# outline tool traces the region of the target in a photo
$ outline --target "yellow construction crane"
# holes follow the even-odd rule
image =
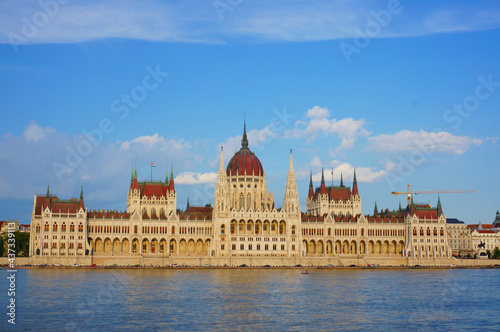
[[[442,190],[422,191],[410,191],[410,185],[408,184],[407,188],[407,192],[394,192],[390,193],[396,196],[401,195],[407,195],[407,202],[408,206],[410,205],[411,201],[411,195],[424,194],[431,194],[452,193],[474,193],[477,191],[475,190]]]

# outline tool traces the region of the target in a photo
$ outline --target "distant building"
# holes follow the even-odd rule
[[[487,250],[493,251],[496,247],[500,247],[500,213],[497,209],[496,217],[492,224],[472,224],[467,226],[471,233],[472,246],[476,253]]]
[[[0,221],[0,234],[7,234],[10,230],[11,232],[15,231],[19,231],[19,224],[17,220],[18,219],[14,220]]]
[[[472,247],[471,232],[467,227],[467,226],[464,222],[454,218],[448,218],[446,219],[448,234],[448,243],[452,251],[452,256],[461,256],[463,257],[469,255],[473,256],[475,252]]]

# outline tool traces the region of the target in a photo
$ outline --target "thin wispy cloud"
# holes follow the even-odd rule
[[[222,43],[234,39],[248,39],[266,41],[317,41],[355,38],[373,16],[373,12],[378,12],[387,9],[387,1],[252,1],[234,2],[218,10],[212,1],[121,1],[92,2],[75,0],[64,4],[55,3],[52,7],[42,6],[42,2],[22,1],[3,2],[0,12],[0,43],[34,44],[47,43],[74,43],[113,38],[135,39],[157,42]],[[478,30],[496,29],[500,27],[500,13],[495,2],[487,1],[462,3],[445,10],[437,3],[417,3],[400,0],[401,14],[377,34],[376,38],[399,37]]]
[[[390,154],[393,153],[409,153],[413,151],[421,151],[426,153],[433,152],[441,154],[461,155],[474,146],[479,146],[484,143],[482,139],[465,136],[456,136],[447,132],[428,132],[423,130],[417,131],[403,130],[391,135],[384,134],[368,138],[370,145],[370,149],[374,150],[380,153]]]

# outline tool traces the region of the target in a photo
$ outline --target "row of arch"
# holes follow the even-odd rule
[[[103,239],[99,237],[95,239],[89,238],[90,247],[94,253],[131,253],[154,254],[160,253],[163,254],[195,254],[208,255],[210,248],[211,239],[182,239],[178,241],[173,239],[167,242],[167,240],[163,238],[159,239],[155,238],[151,239],[144,239],[141,241],[137,238],[135,238],[130,241],[126,238],[121,240],[117,238],[112,239],[108,237]]]
[[[358,242],[355,240],[350,241],[346,240],[342,241],[338,240],[334,242],[330,240],[325,242],[322,240],[309,240],[311,241],[304,240],[303,243],[304,252],[307,254],[333,254],[337,255],[344,254],[397,254],[401,255],[403,253],[404,245],[403,241],[398,242],[394,240],[393,241],[385,240],[386,241],[379,240],[375,241],[371,240],[367,243],[363,240]]]
[[[261,221],[261,220],[254,221],[250,220],[246,221],[242,220],[238,221],[234,219],[230,223],[230,234],[241,235],[249,234],[254,235],[273,235],[286,234],[287,229],[286,222],[283,220],[279,221],[275,220],[270,221],[268,220]],[[222,223],[220,231],[222,235],[226,233],[226,225]],[[295,234],[295,226],[292,226],[292,233]]]
[[[426,229],[426,234],[427,236],[431,236],[431,229],[432,228],[428,227]],[[432,233],[434,237],[438,235],[438,230],[435,226]],[[422,227],[420,227],[420,233],[419,231],[420,236],[424,236],[424,228]],[[442,226],[439,231],[440,236],[444,236],[444,230]],[[417,234],[417,227],[413,227],[413,235],[416,236]]]

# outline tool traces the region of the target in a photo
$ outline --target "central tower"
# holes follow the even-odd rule
[[[261,162],[253,152],[248,148],[248,139],[246,131],[246,121],[244,127],[240,150],[236,152],[229,162],[226,171],[229,193],[229,207],[234,210],[241,211],[261,211],[273,209],[273,195],[267,191],[266,178]]]

